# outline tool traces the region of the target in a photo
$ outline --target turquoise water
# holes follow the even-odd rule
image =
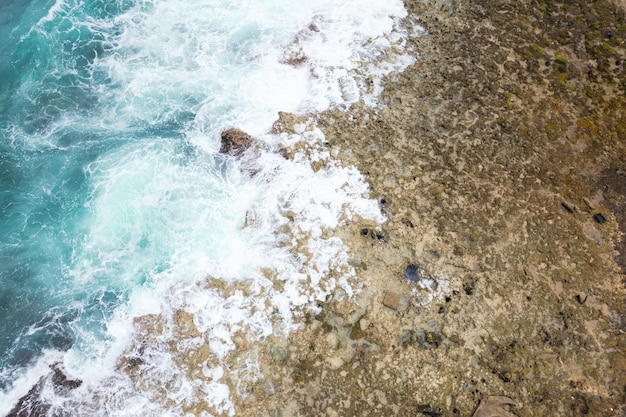
[[[192,226],[193,214],[220,209],[220,203],[226,200],[218,161],[201,154],[183,138],[199,101],[182,89],[172,97],[166,86],[148,97],[150,104],[129,106],[126,101],[146,98],[124,92],[124,79],[110,77],[110,68],[97,62],[116,52],[124,62],[127,49],[119,45],[119,34],[128,28],[114,20],[136,5],[126,2],[51,3],[34,1],[3,4],[1,93],[0,134],[0,273],[2,289],[0,303],[0,366],[6,373],[16,365],[24,365],[36,358],[45,349],[67,350],[77,341],[76,328],[88,328],[95,334],[103,333],[103,319],[127,299],[128,291],[170,268],[177,238],[166,235]],[[189,198],[205,206],[190,215]],[[194,238],[194,230],[183,230],[184,239]],[[150,108],[162,102],[162,108]]]
[[[1,134],[0,151],[0,270],[2,290],[0,304],[0,350],[6,353],[0,366],[5,367],[30,361],[45,348],[68,349],[75,339],[70,324],[83,316],[111,308],[123,295],[123,290],[106,292],[100,289],[102,302],[96,302],[99,290],[87,296],[94,299],[87,308],[67,308],[67,301],[73,301],[72,284],[64,272],[71,267],[72,248],[81,238],[81,231],[77,225],[85,215],[84,204],[89,194],[88,178],[82,166],[118,145],[119,139],[80,125],[83,119],[98,108],[98,97],[93,88],[90,66],[97,50],[103,50],[103,38],[85,28],[77,28],[74,34],[66,17],[38,26],[37,22],[45,16],[53,3],[17,1],[3,5],[1,64],[0,117]],[[75,120],[67,125],[61,121],[65,118]],[[44,34],[39,30],[51,30],[52,34]]]
[[[192,314],[212,353],[221,360],[233,348],[232,334],[247,327],[251,341],[271,333],[279,315],[286,330],[295,312],[324,298],[337,286],[351,293],[347,279],[353,275],[341,240],[324,238],[321,230],[334,227],[353,213],[379,220],[375,201],[367,199],[367,187],[357,171],[332,162],[328,151],[318,148],[325,138],[315,127],[302,127],[301,136],[269,135],[269,131],[279,111],[308,113],[336,106],[346,109],[358,100],[375,105],[370,76],[379,92],[381,76],[412,63],[411,58],[387,56],[390,49],[402,49],[404,33],[396,32],[398,19],[406,14],[402,3],[352,0],[341,3],[325,0],[295,4],[287,0],[232,0],[0,1],[0,414],[5,413],[47,372],[51,363],[62,362],[74,377],[86,382],[83,394],[96,397],[77,415],[112,414],[127,415],[152,415],[163,408],[148,395],[135,393],[114,363],[130,342],[135,317],[157,312],[167,319],[173,310],[182,309]],[[218,154],[220,131],[232,127],[242,128],[266,143],[255,162],[241,162]],[[226,281],[247,280],[260,290],[258,298],[229,300],[193,289],[209,277]],[[217,409],[232,410],[227,386],[217,383],[221,370],[205,371],[207,381],[180,382],[203,387],[203,400]],[[278,231],[296,217],[298,233],[308,233],[309,255],[303,256]],[[275,151],[298,141],[309,141],[311,153],[287,161]],[[79,400],[49,400],[66,412],[78,407]],[[283,291],[275,291],[263,270],[275,270]],[[284,63],[295,53],[306,57],[306,64],[295,67]],[[327,169],[315,173],[310,158],[326,161]],[[168,375],[178,375],[175,362],[162,361]],[[254,164],[254,176],[246,175],[246,164]],[[194,396],[169,402],[183,403],[198,400]],[[328,277],[331,270],[346,272],[344,276]]]

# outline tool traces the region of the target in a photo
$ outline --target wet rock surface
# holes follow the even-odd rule
[[[240,129],[232,128],[221,132],[221,144],[219,152],[225,154],[236,156],[240,155],[250,148],[254,146],[256,143],[255,139]]]
[[[417,63],[396,78],[387,81],[378,111],[354,107],[349,114],[337,111],[321,114],[316,122],[325,133],[329,150],[347,165],[356,165],[367,177],[389,221],[379,227],[357,221],[338,233],[351,248],[363,292],[352,302],[338,294],[322,306],[322,314],[308,317],[301,331],[293,333],[287,341],[271,337],[266,348],[257,351],[263,378],[236,400],[237,415],[328,416],[491,416],[625,416],[626,374],[624,280],[624,174],[626,167],[625,11],[611,1],[406,1],[410,20],[424,26],[430,35],[413,40],[410,46],[421,55]],[[406,265],[422,266],[439,285],[425,288],[406,282]],[[604,223],[593,217],[601,212]]]
[[[50,375],[42,377],[29,391],[26,395],[21,398],[15,406],[6,417],[21,417],[53,415],[61,415],[62,412],[54,409],[54,402],[47,400],[42,396],[42,392],[47,389],[52,391],[61,398],[82,385],[82,381],[76,379],[72,379],[67,376],[63,367],[59,362],[50,366],[52,372]],[[57,405],[62,402],[57,399]]]

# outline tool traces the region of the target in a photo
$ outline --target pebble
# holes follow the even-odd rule
[[[561,204],[568,212],[573,213],[577,211],[577,210],[576,206],[568,202],[564,201]]]
[[[400,306],[400,303],[401,299],[400,295],[394,292],[387,292],[384,297],[383,300],[383,305],[394,310],[398,310]]]
[[[594,208],[593,204],[591,202],[587,197],[583,197],[583,202],[587,205],[589,209],[593,210]]]
[[[414,265],[410,264],[405,269],[404,273],[404,277],[407,281],[412,282],[418,282],[420,279],[420,268]]]
[[[405,268],[404,275],[405,280],[410,284],[418,284],[423,288],[432,290],[436,290],[439,284],[423,269],[413,264],[410,264]]]
[[[596,213],[594,216],[594,218],[598,223],[602,223],[601,224],[606,222],[606,218],[600,213]]]

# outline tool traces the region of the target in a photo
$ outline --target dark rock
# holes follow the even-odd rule
[[[432,290],[437,290],[438,284],[424,269],[417,266],[413,264],[409,264],[405,269],[404,273],[404,277],[406,281],[410,284],[417,284],[424,288]]]
[[[55,392],[60,393],[69,391],[78,388],[82,384],[82,380],[75,380],[69,379],[61,368],[61,365],[58,363],[51,366],[52,371],[53,369],[52,381]]]
[[[463,288],[466,294],[469,295],[473,295],[475,290],[475,283],[474,281],[470,281],[463,284]]]
[[[564,201],[560,204],[570,213],[574,213],[577,211],[577,207],[569,202]]]
[[[420,268],[414,265],[410,264],[405,269],[404,273],[404,277],[407,281],[412,282],[418,282],[420,279]]]
[[[372,230],[366,228],[362,228],[364,229],[361,229],[360,234],[363,236],[369,236],[373,239],[375,239],[381,242],[385,242],[385,238],[383,233],[378,231]]]
[[[600,213],[596,213],[594,216],[594,218],[598,223],[602,223],[601,224],[606,222],[606,218]]]
[[[220,153],[238,156],[254,145],[256,141],[249,135],[241,130],[235,128],[231,128],[222,132],[221,137],[221,142]]]
[[[422,415],[430,417],[439,417],[443,414],[442,413],[433,409],[430,404],[421,404],[416,407],[416,411]]]
[[[51,405],[41,400],[40,399],[40,394],[45,383],[45,377],[42,377],[37,384],[32,387],[27,394],[23,396],[9,413],[6,417],[22,417],[41,416],[45,416],[51,407]]]
[[[119,362],[125,367],[131,369],[133,369],[140,366],[145,364],[145,362],[141,357],[131,356],[129,357],[124,357],[122,361]]]
[[[52,384],[52,388],[57,395],[61,395],[66,394],[82,385],[82,380],[77,380],[69,379],[63,370],[61,363],[57,363],[50,366],[52,374],[41,377],[39,381],[31,388],[27,394],[23,396],[9,413],[6,417],[22,417],[43,416],[47,415],[52,406],[45,400],[39,396],[47,384]]]
[[[443,339],[442,335],[437,332],[431,331],[418,330],[415,335],[417,342],[418,347],[425,349],[433,349],[439,347]]]

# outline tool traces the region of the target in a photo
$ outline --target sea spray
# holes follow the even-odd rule
[[[241,232],[254,242],[239,263],[244,265],[246,270],[232,275],[225,274],[181,281],[175,285],[163,284],[160,310],[157,314],[140,319],[131,347],[124,352],[118,365],[127,372],[121,376],[116,374],[106,382],[121,385],[129,374],[135,388],[130,393],[116,389],[106,390],[104,398],[92,399],[100,404],[96,409],[111,403],[135,404],[145,400],[142,413],[149,404],[157,408],[169,403],[177,405],[183,411],[206,409],[212,414],[229,413],[234,410],[230,396],[233,386],[238,396],[247,394],[239,388],[259,378],[254,359],[255,347],[234,357],[249,357],[245,364],[233,365],[229,356],[234,350],[261,342],[271,335],[284,335],[298,325],[300,313],[319,311],[317,306],[338,288],[351,295],[360,285],[349,262],[347,249],[340,239],[326,234],[329,230],[358,216],[378,221],[384,221],[375,201],[366,199],[367,187],[361,175],[353,168],[343,168],[329,157],[325,169],[314,172],[310,158],[304,156],[303,152],[312,152],[324,137],[317,128],[304,127],[300,139],[310,144],[308,151],[296,152],[290,160],[274,152],[263,152],[252,165],[256,167],[255,174],[250,180],[258,194],[249,207],[251,221]],[[145,389],[154,385],[156,380],[167,389]],[[189,394],[182,403],[178,398],[182,389]],[[294,141],[292,135],[284,135],[284,142]]]
[[[297,326],[302,313],[319,310],[318,304],[339,288],[350,296],[361,285],[348,261],[347,247],[331,231],[357,216],[380,222],[384,220],[360,173],[335,161],[323,144],[326,138],[310,119],[294,127],[293,131],[268,133],[279,111],[308,113],[334,106],[345,108],[360,100],[374,107],[384,74],[404,69],[413,59],[403,53],[407,35],[398,22],[406,13],[401,3],[315,1],[297,5],[278,0],[267,4],[247,1],[83,3],[59,0],[45,14],[21,35],[11,69],[10,104],[3,107],[3,157],[14,180],[3,183],[4,195],[13,195],[2,208],[8,233],[2,243],[2,259],[15,258],[15,267],[2,269],[3,278],[27,280],[17,299],[30,301],[38,289],[42,301],[37,309],[11,304],[32,315],[12,329],[8,358],[14,358],[2,364],[3,391],[0,395],[0,413],[6,413],[35,386],[39,410],[80,415],[233,415],[232,395],[247,396],[245,386],[259,378],[254,347],[272,335],[284,335]],[[254,158],[238,159],[216,154],[221,130],[241,127],[262,142],[261,150]],[[51,370],[54,365],[82,384],[59,391]]]

